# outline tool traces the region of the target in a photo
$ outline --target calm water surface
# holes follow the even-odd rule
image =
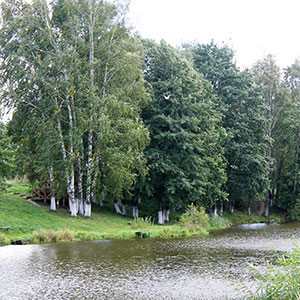
[[[300,222],[294,224],[241,226],[222,231],[201,239],[184,239],[162,240],[151,239],[122,241],[104,241],[40,245],[10,246],[0,247],[0,300],[59,299],[65,300],[72,299],[135,299],[139,300],[168,299],[180,300],[189,299],[239,299],[232,282],[251,281],[250,277],[246,267],[249,262],[259,265],[272,258],[271,250],[273,246],[282,251],[291,249],[293,243],[292,239],[300,241]]]

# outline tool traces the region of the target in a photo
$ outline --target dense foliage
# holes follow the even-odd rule
[[[225,208],[233,213],[234,207],[248,210],[260,208],[267,216],[273,204],[287,211],[291,219],[300,219],[300,104],[300,65],[298,61],[282,72],[270,54],[249,69],[242,71],[236,66],[233,49],[213,43],[185,45],[180,51],[163,42],[144,41],[130,32],[126,26],[124,11],[114,3],[97,0],[56,0],[50,4],[45,0],[2,2],[2,26],[0,32],[0,65],[1,104],[13,110],[13,117],[7,127],[1,124],[0,167],[0,178],[11,175],[11,138],[18,152],[16,158],[18,174],[27,176],[31,183],[49,183],[51,194],[51,210],[56,210],[56,199],[66,198],[72,215],[82,214],[90,217],[92,203],[113,203],[117,213],[126,214],[125,204],[133,207],[133,217],[138,218],[138,204],[143,205],[149,215],[158,214],[158,222],[162,224],[169,219],[169,212],[183,212],[192,203],[203,207],[212,215],[222,215]]]
[[[15,169],[14,162],[15,164],[15,149],[10,137],[8,136],[6,126],[2,123],[0,121],[0,191],[5,188],[5,180],[10,177],[14,175],[13,173]]]

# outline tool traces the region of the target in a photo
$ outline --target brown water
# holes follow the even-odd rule
[[[275,246],[278,250],[291,250],[293,242],[291,238],[300,241],[300,222],[294,224],[241,226],[218,232],[206,238],[161,240],[155,239],[115,241],[104,241],[40,245],[10,246],[0,247],[0,300],[66,299],[136,299],[140,300],[167,299],[240,299],[232,283],[251,280],[247,268],[247,263],[262,265],[267,259],[272,260],[271,247]]]

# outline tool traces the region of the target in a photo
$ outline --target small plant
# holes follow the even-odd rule
[[[45,230],[43,229],[36,231],[33,232],[33,237],[32,239],[34,243],[48,243],[53,242],[53,243],[61,241],[73,241],[75,238],[75,232],[70,229],[66,228],[68,229],[62,229],[55,232],[51,230]]]
[[[75,232],[70,229],[66,228],[67,229],[62,229],[57,232],[57,237],[58,241],[68,241],[70,242],[74,240],[76,234],[75,233]]]
[[[206,215],[204,208],[202,207],[198,207],[193,204],[192,204],[187,207],[186,211],[180,218],[180,224],[189,232],[205,233],[209,227],[210,223],[210,219],[208,215],[207,213]]]
[[[226,218],[218,216],[214,216],[211,220],[211,229],[220,229],[227,228],[231,226],[231,222]]]
[[[135,218],[132,225],[133,228],[137,228],[146,227],[154,225],[154,221],[153,221],[152,217],[147,217],[143,218]]]
[[[256,280],[255,284],[258,285],[254,287],[252,286],[248,287],[243,282],[237,289],[244,294],[245,299],[250,299],[254,300],[261,299],[284,300],[299,300],[300,290],[300,249],[299,245],[295,243],[291,253],[286,253],[282,255],[277,255],[277,265],[272,264],[268,264],[266,271],[260,271],[254,266],[250,265],[249,268],[253,276]]]
[[[34,243],[49,243],[51,240],[49,236],[49,231],[45,230],[38,230],[33,232],[33,237],[32,239]]]
[[[0,233],[0,245],[3,245],[7,243],[7,241],[6,237],[4,233]]]

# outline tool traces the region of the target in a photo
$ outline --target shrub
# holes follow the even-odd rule
[[[7,241],[6,237],[4,233],[0,233],[0,245],[8,244],[7,243]]]
[[[75,236],[75,232],[70,229],[66,228],[67,229],[62,229],[57,232],[57,239],[60,241],[70,241],[70,242],[74,240]]]
[[[209,228],[210,220],[209,216],[205,212],[204,208],[202,207],[198,207],[193,204],[192,204],[187,207],[186,211],[180,218],[180,224],[185,227],[188,232],[190,232],[205,233],[208,228]]]
[[[75,232],[70,229],[66,228],[68,229],[61,229],[55,232],[51,230],[39,229],[41,230],[35,231],[33,233],[33,238],[32,238],[34,243],[46,243],[62,241],[73,241],[75,237]]]
[[[51,241],[51,238],[49,236],[49,231],[47,231],[42,229],[40,230],[34,231],[33,233],[33,237],[32,239],[34,243],[47,243]]]
[[[218,216],[214,216],[211,220],[211,229],[220,229],[227,228],[231,226],[231,222],[226,218]]]
[[[243,283],[238,288],[239,291],[243,293],[246,299],[261,299],[284,300],[300,300],[300,248],[298,244],[295,243],[291,253],[286,253],[283,255],[277,255],[277,265],[272,264],[268,264],[266,270],[261,272],[255,267],[251,265],[249,267],[252,274],[256,280],[257,286],[254,290],[250,286],[250,288]]]

